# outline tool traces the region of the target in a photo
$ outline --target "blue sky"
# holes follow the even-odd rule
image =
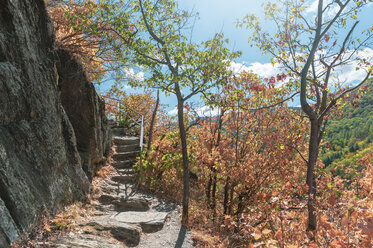
[[[193,41],[197,42],[209,39],[213,37],[216,32],[223,32],[230,41],[229,48],[233,50],[238,50],[242,51],[242,56],[236,60],[237,63],[233,64],[233,70],[238,71],[242,69],[251,69],[263,77],[275,75],[280,71],[278,67],[272,67],[269,61],[271,57],[262,55],[258,48],[249,46],[248,41],[250,31],[243,28],[236,28],[237,21],[242,19],[246,14],[255,13],[258,17],[263,16],[263,11],[261,6],[262,0],[179,0],[179,8],[187,10],[193,10],[199,13],[199,19],[196,23],[193,30]],[[358,15],[360,21],[359,27],[369,27],[373,26],[373,4],[371,4]],[[166,97],[162,95],[161,101],[169,105],[169,111],[173,110],[176,105],[176,101],[175,96]],[[356,80],[360,76],[354,71],[344,71],[346,80]],[[308,11],[310,15],[314,15],[314,10],[316,10],[316,0],[306,0],[309,5]],[[271,27],[266,26],[265,29],[269,30]],[[135,90],[128,89],[129,93]],[[99,87],[103,89],[107,87]],[[351,68],[356,68],[352,66]]]

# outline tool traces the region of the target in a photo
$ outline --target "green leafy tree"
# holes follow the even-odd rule
[[[280,63],[288,73],[289,83],[295,92],[300,92],[300,103],[303,111],[310,120],[310,134],[307,164],[307,175],[306,182],[309,188],[308,207],[308,230],[315,230],[317,225],[316,212],[316,195],[315,168],[318,158],[320,142],[323,136],[323,131],[327,121],[328,115],[333,108],[342,106],[342,101],[347,95],[366,83],[372,72],[372,58],[367,55],[362,50],[372,45],[373,27],[368,27],[362,32],[355,35],[359,23],[358,16],[359,11],[367,5],[367,1],[347,0],[332,0],[328,1],[318,0],[318,5],[315,16],[306,12],[309,2],[294,0],[282,0],[273,2],[268,2],[264,5],[265,15],[265,21],[273,23],[276,28],[275,32],[271,33],[264,31],[258,17],[251,15],[246,16],[241,24],[253,30],[251,41],[264,52],[273,56],[272,63]],[[343,70],[344,66],[351,64],[353,61],[358,63],[357,70],[365,70],[365,77],[353,87],[347,87],[338,77],[337,72]]]
[[[139,0],[139,6],[142,19],[138,23],[140,29],[146,32],[147,37],[143,36],[140,42],[137,42],[133,49],[136,54],[134,63],[142,66],[146,68],[152,76],[139,83],[138,81],[133,83],[135,86],[139,85],[150,87],[160,88],[163,92],[176,95],[177,101],[177,109],[178,123],[182,148],[183,174],[184,172],[183,181],[184,186],[183,193],[183,204],[182,219],[183,225],[187,225],[188,221],[189,196],[190,194],[189,189],[190,185],[189,180],[189,166],[187,144],[187,137],[184,119],[184,107],[187,101],[191,99],[195,95],[208,93],[208,91],[217,88],[223,81],[227,74],[227,69],[231,60],[240,54],[238,53],[232,53],[224,46],[229,40],[224,40],[223,34],[216,34],[213,39],[197,44],[190,41],[186,35],[184,35],[186,26],[192,15],[187,12],[178,10],[176,2],[168,0],[160,1],[145,1]]]
[[[221,34],[215,34],[212,39],[199,43],[194,43],[189,39],[192,29],[191,24],[196,16],[192,13],[179,9],[175,0],[160,0],[156,1],[146,0],[130,1],[132,2],[101,0],[96,12],[93,14],[95,23],[79,23],[73,27],[81,30],[102,31],[102,36],[110,46],[110,50],[116,70],[112,71],[112,76],[120,82],[126,79],[131,86],[159,89],[168,95],[173,94],[177,99],[177,109],[178,123],[182,147],[183,169],[184,173],[183,208],[182,221],[185,226],[188,222],[189,190],[189,166],[187,144],[187,130],[184,118],[184,108],[187,102],[194,96],[208,94],[210,90],[215,90],[220,86],[227,75],[227,69],[231,60],[240,55],[240,52],[230,52],[226,46],[229,41]],[[70,15],[72,24],[76,18],[84,18]],[[143,77],[136,77],[144,72]]]

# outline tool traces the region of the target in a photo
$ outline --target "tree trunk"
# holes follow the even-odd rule
[[[212,181],[212,177],[211,168],[210,171],[209,179],[206,191],[207,203],[208,208],[210,208],[211,200],[211,191]]]
[[[229,193],[229,189],[230,177],[228,176],[226,180],[226,183],[224,189],[224,193],[223,210],[225,216],[228,212],[228,203]]]
[[[187,228],[188,222],[188,212],[189,206],[190,186],[189,163],[188,157],[187,144],[186,132],[184,124],[184,120],[183,116],[184,112],[184,102],[181,96],[181,92],[180,91],[178,95],[177,93],[178,103],[178,122],[181,142],[182,148],[183,173],[183,201],[182,206],[183,204],[182,215],[182,225]]]
[[[214,170],[214,174],[215,172],[213,179],[212,197],[212,199],[211,208],[213,212],[213,221],[215,220],[216,212],[216,193],[217,179],[216,170]]]
[[[318,120],[311,120],[311,127],[309,147],[309,154],[307,166],[307,175],[306,182],[309,188],[308,195],[308,230],[316,230],[317,224],[316,206],[315,208],[316,201],[316,184],[314,172],[318,157],[319,147],[319,142],[320,128],[321,126]]]
[[[228,208],[228,214],[231,215],[233,214],[233,209],[232,211],[233,203],[234,189],[236,185],[233,181],[231,184],[230,191],[230,196]]]
[[[157,97],[156,104],[154,110],[152,114],[152,118],[151,120],[149,134],[147,146],[147,150],[145,156],[146,159],[149,155],[149,153],[151,148],[153,132],[156,116],[156,115],[158,108],[160,100],[159,97],[159,90],[157,90]]]

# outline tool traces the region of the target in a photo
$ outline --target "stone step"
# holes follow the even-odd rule
[[[138,137],[128,136],[113,136],[113,141],[114,145],[118,146],[123,145],[139,145],[139,143],[140,139]]]
[[[142,229],[143,232],[149,233],[158,231],[162,229],[165,222],[169,213],[167,212],[141,212],[130,211],[126,212],[122,212],[111,216],[111,220],[112,219],[118,222],[129,224],[133,224],[140,225]]]
[[[131,168],[126,168],[128,169],[117,169],[118,174],[121,175],[132,175],[136,174],[136,171],[135,170]]]
[[[117,153],[119,152],[113,154],[112,157],[115,161],[120,161],[127,160],[129,159],[138,157],[140,154],[140,152],[138,151],[133,151],[129,152],[121,152]]]
[[[112,165],[117,169],[125,169],[132,168],[132,167],[136,162],[138,160],[134,159],[128,159],[124,160],[114,161]]]
[[[112,130],[111,128],[113,136],[126,136],[128,133],[128,129],[123,127],[112,127]]]
[[[93,227],[97,230],[99,231],[103,231],[108,230],[114,238],[120,241],[125,243],[128,246],[133,247],[139,245],[141,231],[139,227],[135,225],[131,225],[126,223],[117,221],[109,216],[102,216],[97,218],[86,225]]]
[[[136,194],[138,191],[138,190],[135,186],[131,185],[131,186],[116,183],[115,185],[108,183],[106,183],[104,187],[101,189],[104,194],[115,195],[120,195],[127,196]]]
[[[140,152],[140,148],[138,144],[134,144],[136,145],[122,145],[116,146],[115,150],[117,150],[115,151],[119,153],[122,152],[128,152],[133,151]]]
[[[125,175],[119,175],[113,176],[112,175],[111,180],[117,183],[126,183],[133,182],[135,179],[135,175],[133,174],[127,174]]]
[[[121,212],[128,211],[146,211],[150,209],[150,203],[147,199],[141,198],[135,197],[137,198],[127,198],[119,196],[115,196],[106,194],[104,194],[99,197],[99,202],[105,205],[109,205],[110,204],[114,206],[116,210],[117,211]]]
[[[44,246],[42,247],[64,248],[85,248],[89,247],[102,248],[121,248],[123,247],[123,243],[113,241],[106,238],[95,235],[84,234],[80,234],[72,237],[70,236],[66,236],[52,243],[46,244],[44,244],[48,246]]]

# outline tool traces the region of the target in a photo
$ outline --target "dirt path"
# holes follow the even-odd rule
[[[135,185],[135,173],[132,167],[139,152],[138,147],[139,139],[135,137],[129,137],[125,136],[124,131],[117,128],[114,132],[113,142],[116,147],[116,153],[113,154],[115,172],[102,182],[97,190],[100,193],[94,196],[91,205],[93,210],[89,217],[85,218],[74,231],[66,234],[62,237],[52,242],[48,243],[48,247],[57,247],[61,248],[74,247],[88,247],[117,248],[121,247],[164,248],[172,248],[181,247],[186,248],[193,247],[193,244],[190,233],[180,226],[180,208],[172,203],[165,202],[151,195],[140,192]]]

